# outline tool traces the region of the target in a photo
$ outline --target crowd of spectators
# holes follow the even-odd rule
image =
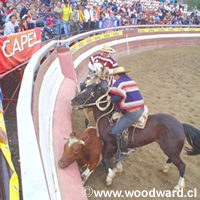
[[[93,29],[109,27],[115,26],[149,24],[186,24],[184,25],[194,24],[198,25],[200,21],[200,17],[194,12],[188,12],[184,7],[184,2],[181,0],[178,3],[177,0],[109,0],[104,0],[103,2],[98,0],[89,1],[85,0],[67,0],[57,1],[53,0],[33,1],[35,0],[27,1],[18,0],[14,1],[10,1],[0,0],[0,28],[2,35],[6,35],[17,32],[24,31],[37,27],[41,27],[48,32],[50,26],[56,35],[64,34],[67,38],[71,35],[86,31]]]

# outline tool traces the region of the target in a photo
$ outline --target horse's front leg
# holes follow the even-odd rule
[[[83,109],[83,110],[85,117],[85,123],[86,129],[89,125],[89,110],[90,109],[87,108]]]
[[[117,171],[115,170],[117,169],[112,169],[110,166],[110,161],[112,158],[111,154],[115,155],[114,154],[115,150],[114,151],[112,150],[114,149],[110,149],[111,145],[112,144],[106,144],[104,141],[103,157],[102,161],[104,166],[106,170],[106,183],[107,185],[111,185],[114,177],[115,177]],[[111,152],[113,151],[113,152],[113,153]]]

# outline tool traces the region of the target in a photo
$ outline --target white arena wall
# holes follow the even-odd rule
[[[68,136],[72,131],[71,122],[71,114],[72,110],[70,102],[74,95],[78,84],[83,81],[87,74],[87,67],[88,57],[99,51],[100,47],[106,43],[112,46],[116,51],[112,56],[118,59],[122,56],[161,47],[184,45],[200,45],[200,27],[175,27],[171,28],[167,26],[163,27],[142,26],[129,26],[127,27],[118,27],[115,29],[104,29],[81,34],[62,41],[51,41],[32,56],[25,70],[17,104],[17,121],[21,170],[21,180],[24,200],[40,199],[51,200],[67,200],[88,199],[81,194],[83,186],[81,182],[80,174],[76,163],[65,169],[60,169],[57,164],[62,154],[64,143],[64,137]]]

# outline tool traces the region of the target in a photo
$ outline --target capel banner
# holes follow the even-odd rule
[[[36,28],[31,30],[30,30],[13,34],[6,36],[4,36],[0,37],[0,74],[1,74],[9,70],[19,64],[28,59],[37,51],[41,48],[41,30],[40,28]]]

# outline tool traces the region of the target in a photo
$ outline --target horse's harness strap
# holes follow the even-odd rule
[[[101,101],[103,98],[107,96],[107,93],[99,97],[96,101],[97,102],[86,104],[86,103],[90,98],[90,96],[88,97],[84,103],[80,106],[78,107],[83,108],[85,107],[83,106],[91,106],[96,105],[100,111],[105,111],[110,105],[110,101],[107,100],[107,99],[103,101]],[[102,107],[99,105],[104,103],[106,103],[108,104],[104,107]],[[91,96],[94,97],[94,95],[95,94],[91,93]]]
[[[103,118],[105,116],[112,112],[114,109],[114,105],[112,105],[112,108],[107,112],[100,116],[96,121],[96,125],[98,136],[99,134],[99,130],[98,126],[99,120]]]

